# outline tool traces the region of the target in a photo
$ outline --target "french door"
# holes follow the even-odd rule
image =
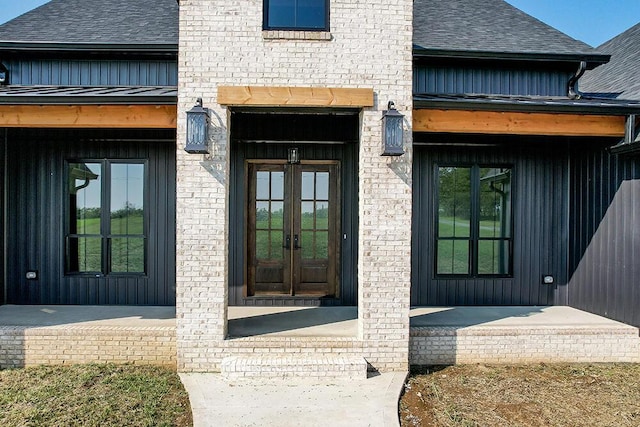
[[[296,164],[289,164],[284,161],[251,161],[247,162],[248,202],[246,206],[246,242],[247,258],[245,296],[278,296],[339,297],[339,254],[340,246],[339,161],[306,161]]]

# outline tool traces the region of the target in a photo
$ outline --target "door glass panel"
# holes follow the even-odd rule
[[[301,196],[302,200],[314,200],[314,178],[315,172],[302,172],[302,185]]]
[[[256,257],[263,260],[265,259],[269,259],[270,246],[270,231],[266,230],[256,230]]]
[[[303,230],[308,229],[315,229],[314,214],[314,202],[301,202],[301,227]]]
[[[437,243],[437,274],[469,274],[469,242],[466,240],[439,240]]]
[[[270,206],[270,202],[256,202],[256,229],[269,229]]]
[[[269,228],[273,230],[283,230],[284,220],[284,202],[271,202],[271,211],[270,224]]]
[[[284,200],[284,172],[271,172],[271,200]]]
[[[438,237],[470,237],[471,198],[471,168],[465,167],[439,167],[439,176],[438,231]]]
[[[269,200],[270,178],[270,172],[262,171],[258,171],[256,178],[256,200]]]
[[[280,260],[284,258],[283,250],[284,251],[283,244],[284,246],[283,237],[283,233],[276,230],[273,230],[270,234],[270,248],[269,259],[275,259]]]
[[[316,200],[329,200],[329,172],[316,172]]]
[[[315,202],[316,212],[315,210],[316,218],[316,229],[321,230],[328,230],[328,225],[329,202]]]
[[[314,235],[314,231],[302,231],[301,239],[302,255],[303,259],[315,259],[314,247],[315,249]]]
[[[319,231],[315,233],[315,259],[328,259],[328,231]]]

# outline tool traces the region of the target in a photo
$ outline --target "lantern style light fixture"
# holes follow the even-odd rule
[[[382,124],[383,156],[399,156],[404,154],[403,147],[403,123],[404,115],[400,114],[396,109],[393,101],[389,101],[387,110],[383,111]]]
[[[195,105],[191,110],[187,111],[187,138],[185,147],[185,151],[192,154],[208,154],[208,132],[209,118],[208,109],[202,107],[202,98],[198,98]]]
[[[300,156],[299,149],[295,147],[293,148],[289,148],[288,151],[288,155],[287,159],[289,164],[296,164],[300,163]]]

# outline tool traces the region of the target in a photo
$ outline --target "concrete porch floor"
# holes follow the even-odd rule
[[[608,327],[632,328],[631,326],[573,308],[562,306],[537,307],[533,306],[511,306],[507,307],[415,307],[410,310],[410,327],[454,327],[458,328],[479,327],[524,327],[583,328]],[[355,337],[357,333],[357,307],[229,307],[229,336],[236,337],[260,335],[277,336],[316,336]],[[175,307],[136,306],[58,306],[2,305],[0,309],[0,326],[46,327],[62,325],[148,327],[176,327]]]

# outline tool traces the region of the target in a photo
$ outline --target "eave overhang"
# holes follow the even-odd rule
[[[571,99],[567,97],[549,97],[494,95],[479,95],[415,94],[413,98],[414,109],[443,109],[517,112],[546,113],[588,114],[607,115],[619,115],[640,114],[640,101],[631,101],[601,98],[587,98]]]
[[[174,43],[128,44],[98,43],[71,43],[49,42],[15,41],[4,41],[0,40],[0,52],[4,55],[44,54],[48,56],[57,55],[107,55],[111,56],[124,55],[172,56],[177,56],[178,52],[178,45]]]
[[[0,88],[0,127],[10,128],[14,127],[27,128],[142,128],[175,129],[177,122],[177,87],[104,87],[6,86]]]
[[[585,99],[553,98],[470,95],[434,95],[423,94],[414,96],[413,132],[531,135],[597,137],[624,137],[626,133],[626,122],[629,117],[640,113],[640,102],[599,99]]]
[[[510,61],[537,63],[578,63],[584,60],[587,64],[587,69],[590,70],[598,66],[610,62],[611,55],[584,53],[573,53],[569,54],[540,52],[523,52],[456,50],[428,49],[413,43],[413,55],[414,59],[455,60]]]

